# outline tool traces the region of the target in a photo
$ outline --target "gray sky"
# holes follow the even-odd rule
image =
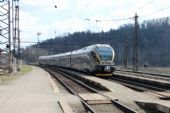
[[[135,14],[136,11],[139,16],[139,22],[150,19],[155,18],[159,18],[163,17],[170,16],[170,0],[21,0],[20,3],[20,17],[21,41],[30,41],[37,42],[37,32],[41,32],[40,39],[41,41],[47,39],[52,38],[56,35],[61,36],[78,31],[85,31],[89,30],[93,32],[107,31],[111,29],[115,29],[121,25],[135,22],[131,19],[123,20],[126,18],[132,18]],[[97,22],[94,20],[113,20],[111,21],[103,21]],[[21,44],[23,47],[29,44]],[[91,21],[84,20],[89,18]],[[54,7],[56,4],[57,8]]]

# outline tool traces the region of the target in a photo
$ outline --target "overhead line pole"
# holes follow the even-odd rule
[[[11,3],[12,1],[11,10],[11,19],[12,17],[11,21],[11,25],[12,29],[11,27],[11,32],[13,40],[13,52],[15,57],[16,51],[16,33],[15,26],[16,22],[14,14],[15,10],[14,5],[14,1],[12,0]]]
[[[9,45],[7,45],[7,48],[9,48],[9,73],[12,73],[13,72],[12,63],[12,57],[11,44],[11,22],[10,24],[11,20],[11,16],[10,5],[10,1],[8,1],[8,35]]]
[[[17,53],[16,57],[17,61],[16,64],[17,62],[17,69],[19,72],[20,68],[20,34],[19,21],[19,0],[16,0],[15,3],[15,35],[16,41],[17,45],[16,43],[17,49]]]
[[[139,28],[138,23],[138,16],[136,12],[134,19],[135,19],[135,24],[134,25],[135,29],[134,27],[134,33],[133,46],[133,69],[134,71],[138,71],[138,67],[139,69],[138,64],[138,26]]]
[[[14,16],[14,12],[16,12],[14,5],[16,6],[16,3],[19,3],[19,0],[1,0],[0,3],[0,40],[1,38],[0,43],[1,47],[0,48],[0,68],[4,70],[5,73],[7,69],[9,73],[12,73],[15,66],[12,65],[17,63],[13,57],[15,55],[16,51],[17,46],[18,48],[17,42],[18,44],[18,30],[20,30],[16,28],[16,24],[18,25],[17,27],[19,28],[19,22],[16,23],[16,17]],[[13,48],[13,53],[12,51]],[[13,39],[13,43],[12,41]],[[14,51],[14,55],[13,54]],[[19,13],[19,10],[18,11]]]
[[[126,33],[124,47],[124,67],[127,68],[128,60],[128,55],[127,57],[128,51],[128,42],[127,31]]]

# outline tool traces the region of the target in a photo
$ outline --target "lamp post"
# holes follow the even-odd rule
[[[38,32],[37,33],[38,38],[37,43],[37,65],[39,62],[39,38],[42,33]]]

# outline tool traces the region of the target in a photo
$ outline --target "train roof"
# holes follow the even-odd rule
[[[87,46],[83,48],[78,50],[72,51],[72,54],[83,53],[89,52],[95,50],[97,48],[106,46],[104,47],[112,47],[110,45],[104,44],[95,44],[93,45]]]
[[[81,49],[76,50],[71,52],[69,52],[58,54],[45,56],[41,56],[38,58],[42,59],[40,58],[44,59],[48,59],[56,57],[64,56],[68,55],[73,54],[73,55],[79,53],[85,53],[95,50],[96,48],[103,47],[112,47],[110,45],[106,44],[95,44],[93,45],[87,46]]]

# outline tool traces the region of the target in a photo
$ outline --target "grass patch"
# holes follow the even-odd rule
[[[21,71],[17,74],[20,75],[24,75],[32,70],[32,67],[28,65],[24,65],[21,69]]]
[[[17,72],[17,74],[16,75],[12,75],[11,73],[11,75],[7,74],[0,75],[0,84],[2,84],[9,81],[14,80],[18,78],[19,78],[19,77],[24,75],[32,70],[32,67],[27,65],[23,65],[25,66],[22,66],[21,71]]]

